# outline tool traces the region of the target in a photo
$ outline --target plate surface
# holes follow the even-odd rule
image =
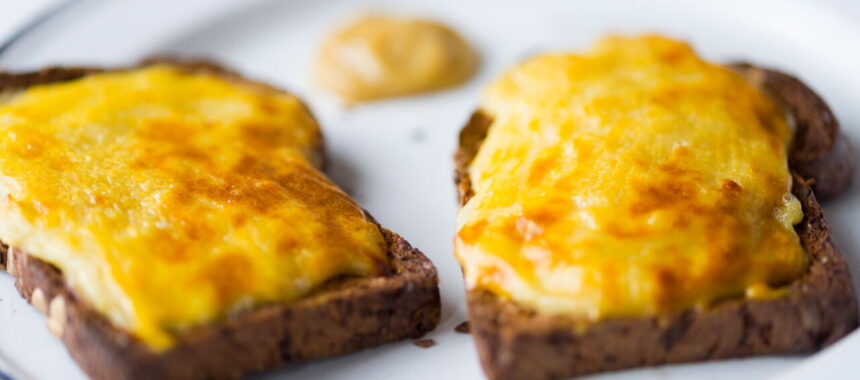
[[[603,34],[657,32],[688,40],[707,58],[719,61],[745,60],[796,74],[812,85],[830,103],[849,137],[860,145],[860,74],[860,53],[853,47],[860,46],[860,28],[839,14],[810,1],[577,1],[547,0],[524,2],[472,1],[375,1],[369,5],[353,1],[198,0],[181,2],[163,0],[144,2],[90,2],[77,5],[21,41],[0,62],[3,68],[32,69],[51,64],[121,65],[155,53],[177,53],[212,57],[250,76],[291,90],[306,99],[322,122],[331,161],[330,175],[384,225],[401,234],[430,257],[439,269],[443,302],[442,323],[429,337],[439,344],[424,350],[405,341],[347,356],[297,365],[259,377],[265,379],[376,379],[380,378],[447,379],[483,379],[470,336],[454,333],[454,327],[466,319],[460,270],[452,256],[453,223],[456,207],[451,161],[457,133],[475,107],[482,86],[509,66],[539,51],[584,49]],[[312,85],[309,74],[313,53],[327,31],[353,16],[370,10],[437,18],[460,30],[480,51],[484,62],[476,78],[463,87],[436,94],[385,101],[347,108]],[[593,379],[697,379],[846,378],[860,352],[860,333],[855,333],[832,347],[812,356],[770,357],[634,370],[601,375]],[[10,358],[26,379],[84,379],[83,375],[44,326],[44,318],[19,298],[8,274],[0,275],[0,353]],[[824,207],[838,246],[849,259],[855,274],[860,274],[860,227],[855,221],[860,212],[860,185]]]

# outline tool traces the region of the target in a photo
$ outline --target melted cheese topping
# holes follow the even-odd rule
[[[477,69],[477,55],[461,36],[446,26],[432,21],[388,17],[375,15],[362,17],[332,34],[323,44],[316,60],[315,73],[317,82],[349,102],[356,102],[424,92],[455,86],[468,80]]]
[[[486,90],[481,107],[494,118],[488,135],[469,169],[475,196],[459,211],[455,247],[469,288],[482,288],[542,312],[571,315],[582,322],[623,315],[637,316],[707,306],[727,297],[762,297],[799,276],[806,268],[806,257],[793,226],[803,218],[800,203],[792,194],[786,152],[792,133],[780,108],[765,94],[736,73],[701,60],[688,45],[659,37],[625,38],[607,38],[585,55],[560,54],[535,57],[506,73]]]
[[[190,74],[165,65],[131,71],[93,75],[71,82],[33,87],[0,106],[0,209],[0,240],[59,267],[73,290],[117,325],[132,332],[155,349],[169,348],[177,330],[217,319],[262,303],[293,301],[338,275],[380,275],[387,270],[387,249],[379,228],[368,220],[361,209],[312,165],[321,136],[315,120],[297,98],[270,89],[228,81],[211,75]]]

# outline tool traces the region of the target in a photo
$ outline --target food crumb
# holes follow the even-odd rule
[[[411,342],[415,345],[422,348],[428,348],[433,346],[437,343],[432,339],[420,339],[422,340],[418,340]]]
[[[454,330],[458,333],[466,334],[470,334],[470,326],[469,321],[465,321],[456,326]]]
[[[414,130],[413,129],[411,137],[414,143],[421,143],[425,140],[426,136],[426,135],[423,129],[418,128]]]

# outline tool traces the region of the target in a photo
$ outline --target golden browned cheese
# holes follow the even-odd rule
[[[350,103],[424,92],[455,86],[468,80],[477,68],[477,55],[461,36],[444,25],[431,21],[372,15],[363,17],[338,30],[325,41],[320,50],[315,65],[315,77],[318,83]]]
[[[176,331],[267,302],[291,302],[337,275],[381,275],[387,270],[387,247],[378,227],[368,220],[361,209],[312,165],[321,136],[316,122],[299,100],[290,95],[205,74],[191,74],[167,65],[122,72],[99,74],[64,83],[35,86],[0,105],[0,209],[0,240],[59,267],[73,291],[115,323],[158,350],[171,346]]]
[[[609,37],[585,54],[559,54],[534,57],[504,74],[487,88],[480,107],[494,118],[488,135],[469,169],[475,195],[458,213],[455,246],[469,289],[485,289],[542,312],[567,315],[586,322],[616,316],[638,316],[707,306],[727,297],[766,297],[780,294],[781,287],[804,273],[808,260],[793,226],[803,218],[799,202],[792,194],[786,153],[792,134],[782,111],[766,94],[736,73],[700,59],[687,44],[656,36],[633,38]]]

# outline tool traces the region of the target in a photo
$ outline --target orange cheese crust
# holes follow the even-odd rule
[[[786,152],[792,133],[781,108],[759,89],[734,72],[700,59],[688,45],[657,36],[633,38],[609,37],[584,55],[562,54],[535,57],[509,71],[485,90],[481,109],[494,117],[489,132],[469,170],[474,195],[458,213],[455,251],[470,289],[483,289],[548,314],[565,314],[588,322],[614,316],[642,316],[707,306],[727,297],[761,298],[779,295],[781,286],[798,277],[807,267],[807,257],[792,226],[802,219],[801,206],[791,191]]]
[[[289,302],[303,296],[328,280],[341,275],[376,276],[388,271],[386,243],[380,231],[359,206],[314,167],[320,136],[318,124],[297,98],[283,92],[200,73],[189,73],[165,64],[135,70],[92,75],[79,80],[30,88],[0,105],[0,206],[5,214],[0,223],[0,240],[61,268],[71,289],[115,323],[159,351],[173,344],[172,332],[268,302]]]

